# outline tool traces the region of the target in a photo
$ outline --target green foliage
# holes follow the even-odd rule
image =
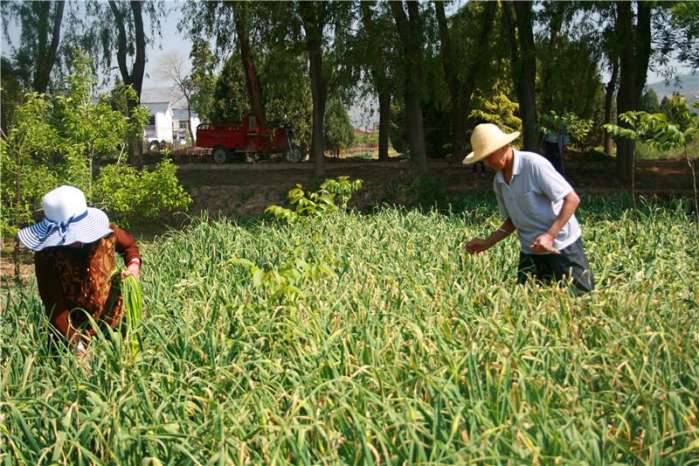
[[[599,289],[577,299],[558,286],[515,285],[519,243],[511,237],[487,253],[474,257],[463,254],[463,240],[485,234],[501,224],[492,195],[464,197],[464,211],[453,215],[385,207],[372,214],[347,213],[289,226],[266,222],[201,221],[142,245],[144,314],[141,327],[143,348],[136,362],[128,358],[128,345],[118,346],[118,337],[92,340],[87,360],[79,361],[68,351],[50,349],[46,317],[35,287],[2,289],[0,416],[1,455],[7,464],[219,464],[473,464],[514,465],[693,464],[698,453],[699,330],[697,241],[685,203],[677,202],[631,209],[628,197],[587,195],[577,213],[583,225],[586,249]],[[301,291],[280,292],[287,285]],[[236,265],[236,258],[254,266]]]
[[[304,190],[302,185],[298,184],[288,192],[287,196],[291,209],[284,208],[276,205],[269,206],[265,211],[280,220],[290,223],[303,218],[316,218],[341,209],[346,209],[353,194],[363,187],[363,181],[359,179],[353,180],[346,176],[341,176],[335,179],[326,179],[320,186],[319,190],[314,192]]]
[[[217,77],[212,100],[210,113],[206,115],[211,122],[216,123],[224,123],[237,122],[241,121],[241,116],[248,108],[245,86],[245,79],[240,66],[240,55],[237,53],[231,55],[225,63],[220,73]]]
[[[13,67],[10,61],[4,57],[0,57],[0,101],[3,103],[0,106],[0,127],[3,137],[9,132],[9,128],[13,126],[14,122],[14,114],[15,110],[22,102],[25,91],[21,83],[18,73]]]
[[[269,301],[281,304],[293,304],[308,299],[308,290],[312,288],[315,281],[335,275],[326,263],[310,263],[299,256],[278,268],[274,268],[267,270],[258,266],[252,261],[241,258],[235,258],[228,261],[232,265],[242,266],[248,272],[251,282],[254,287],[263,289],[267,293]]]
[[[191,100],[192,110],[206,120],[211,121],[211,115],[213,110],[214,96],[216,85],[215,67],[217,62],[216,58],[211,51],[208,41],[202,40],[194,40],[190,56],[192,64],[192,70],[190,77],[193,89]]]
[[[660,111],[660,105],[658,97],[656,92],[652,89],[648,89],[641,97],[641,101],[639,105],[640,110],[650,113],[656,113]]]
[[[169,159],[165,159],[154,168],[140,170],[124,163],[112,164],[103,167],[94,186],[93,205],[105,209],[114,220],[125,226],[158,220],[162,215],[187,209],[192,202],[190,197],[180,185],[176,175],[176,167]]]
[[[571,112],[561,114],[552,111],[541,117],[541,132],[545,134],[549,132],[555,132],[562,130],[569,135],[571,142],[579,148],[584,149],[587,145],[588,138],[594,126],[593,120],[581,118]]]
[[[519,107],[517,103],[510,100],[508,96],[502,92],[491,95],[487,95],[480,91],[474,98],[471,111],[469,118],[480,123],[493,123],[500,127],[503,131],[508,132],[519,131],[522,127],[521,119],[516,115]]]
[[[347,110],[339,98],[331,98],[328,102],[325,114],[325,122],[324,124],[326,148],[337,153],[351,146],[354,141],[354,129],[352,125]]]
[[[0,142],[0,156],[2,160],[3,182],[0,191],[3,208],[0,214],[0,227],[4,236],[14,235],[19,227],[35,221],[35,211],[43,194],[62,184],[74,185],[84,191],[89,202],[105,209],[112,219],[127,224],[140,220],[153,220],[160,213],[186,207],[191,201],[178,183],[173,165],[165,163],[150,171],[139,171],[120,162],[125,158],[129,137],[141,133],[148,114],[147,109],[129,104],[136,96],[132,88],[118,88],[109,96],[93,97],[94,80],[88,63],[83,57],[74,62],[75,72],[69,77],[65,95],[49,96],[32,93],[26,95],[23,104],[16,108],[14,124],[6,138]],[[96,162],[105,163],[114,161],[118,163],[103,168],[99,177],[95,180]]]
[[[667,150],[680,147],[685,147],[699,136],[699,115],[692,113],[684,99],[678,95],[663,101],[663,108],[666,113],[628,112],[622,114],[618,117],[624,126],[611,124],[604,126],[610,133],[616,136],[639,141],[643,141],[660,150]]]

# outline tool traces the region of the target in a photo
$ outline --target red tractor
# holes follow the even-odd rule
[[[211,124],[205,123],[197,126],[196,146],[212,149],[212,157],[215,163],[224,163],[231,159],[254,159],[260,156],[264,157],[274,154],[283,154],[289,162],[300,162],[304,156],[299,149],[292,144],[292,130],[288,127],[276,128],[266,128],[258,126],[255,116],[251,114],[245,113],[240,123]]]

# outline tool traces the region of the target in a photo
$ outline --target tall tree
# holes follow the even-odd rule
[[[611,73],[610,78],[605,88],[604,124],[610,124],[613,120],[613,108],[614,98],[617,87],[619,67],[619,62],[618,57],[611,57],[612,61],[611,66]],[[608,130],[604,129],[604,152],[607,154],[611,154],[612,150],[612,137]]]
[[[329,19],[330,12],[327,3],[320,1],[313,2],[299,2],[298,9],[305,35],[305,40],[308,57],[313,105],[313,123],[311,149],[311,156],[314,162],[314,169],[316,176],[322,176],[324,171],[323,162],[325,146],[323,126],[328,89],[328,75],[323,66],[323,51],[324,29]]]
[[[233,13],[238,44],[244,73],[246,82],[246,89],[251,109],[257,120],[259,125],[266,126],[266,118],[262,102],[261,89],[250,43],[250,19],[251,13],[249,4],[245,2],[232,2]]]
[[[405,98],[408,138],[411,158],[419,171],[424,173],[427,167],[422,102],[421,102],[424,83],[423,28],[417,1],[406,1],[405,7],[402,1],[391,1],[390,5],[400,40],[400,46],[401,52],[400,57],[403,91]],[[408,14],[404,11],[407,7]]]
[[[264,13],[261,8],[252,2],[206,1],[208,2],[190,2],[185,5],[185,13],[184,18],[179,25],[180,30],[187,29],[191,35],[199,41],[208,41],[212,36],[215,40],[216,52],[220,55],[230,54],[233,48],[237,49],[236,55],[244,77],[247,100],[249,109],[255,116],[260,125],[266,126],[267,118],[260,78],[256,64],[255,39],[253,24],[264,21]]]
[[[26,76],[29,80],[25,85],[40,93],[45,93],[48,87],[52,70],[57,60],[65,5],[65,1],[26,2],[16,1],[2,2],[1,7],[5,35],[8,36],[8,26],[13,18],[17,20],[21,29],[20,42],[15,50],[16,66],[25,69],[18,74]]]
[[[486,51],[497,5],[495,2],[488,2],[477,12],[473,12],[476,8],[475,3],[467,4],[467,12],[474,17],[469,23],[480,24],[478,34],[471,48],[459,47],[454,43],[458,41],[454,30],[456,26],[449,27],[445,12],[444,2],[434,2],[441,44],[440,53],[451,100],[452,124],[452,153],[454,160],[462,160],[465,155],[467,113],[475,90],[478,76],[483,67],[485,60],[489,59],[489,55]],[[459,35],[465,35],[464,31],[458,30]]]
[[[528,1],[504,1],[503,6],[503,16],[505,24],[505,29],[509,39],[512,62],[513,82],[516,87],[521,119],[523,123],[523,143],[526,150],[539,151],[539,133],[535,94],[536,72],[536,53],[533,32],[533,18],[532,3]]]
[[[616,5],[616,38],[620,47],[620,80],[617,98],[617,110],[618,114],[639,109],[641,96],[646,82],[646,78],[651,52],[651,17],[653,4],[641,1],[634,2],[618,1]],[[617,142],[617,155],[616,160],[617,174],[623,182],[631,180],[634,167],[634,141],[620,138]]]
[[[116,54],[119,75],[124,86],[132,88],[135,92],[127,104],[129,113],[140,104],[145,70],[147,45],[152,44],[161,33],[160,19],[167,13],[163,1],[140,1],[110,0],[106,3],[96,0],[85,3],[87,17],[91,19],[82,35],[82,44],[88,44],[93,48],[92,53],[98,56],[97,65],[109,70],[112,64],[113,55]],[[133,135],[129,145],[130,162],[137,166],[142,165],[142,136]],[[150,29],[148,35],[144,23],[144,17],[148,17]]]
[[[364,45],[361,49],[362,57],[368,68],[371,81],[378,97],[379,109],[379,129],[378,152],[379,160],[388,160],[389,138],[389,132],[391,121],[392,80],[394,76],[391,72],[392,64],[392,53],[394,36],[390,29],[386,27],[386,23],[389,18],[382,4],[379,11],[375,11],[376,2],[361,1],[361,16],[362,20]]]

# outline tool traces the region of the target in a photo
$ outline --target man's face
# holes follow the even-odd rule
[[[501,171],[505,168],[506,162],[506,155],[509,150],[509,146],[506,145],[492,153],[488,157],[483,160],[486,166],[496,171]]]

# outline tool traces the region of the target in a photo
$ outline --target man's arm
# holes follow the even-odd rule
[[[563,204],[557,217],[547,231],[536,239],[531,246],[533,252],[543,253],[550,252],[554,249],[553,244],[555,238],[563,227],[564,227],[575,212],[580,202],[579,196],[573,191],[572,191],[563,198]]]
[[[516,230],[510,218],[507,218],[498,229],[493,232],[487,239],[476,238],[468,242],[466,246],[467,251],[471,254],[482,252],[490,248],[508,236]]]

